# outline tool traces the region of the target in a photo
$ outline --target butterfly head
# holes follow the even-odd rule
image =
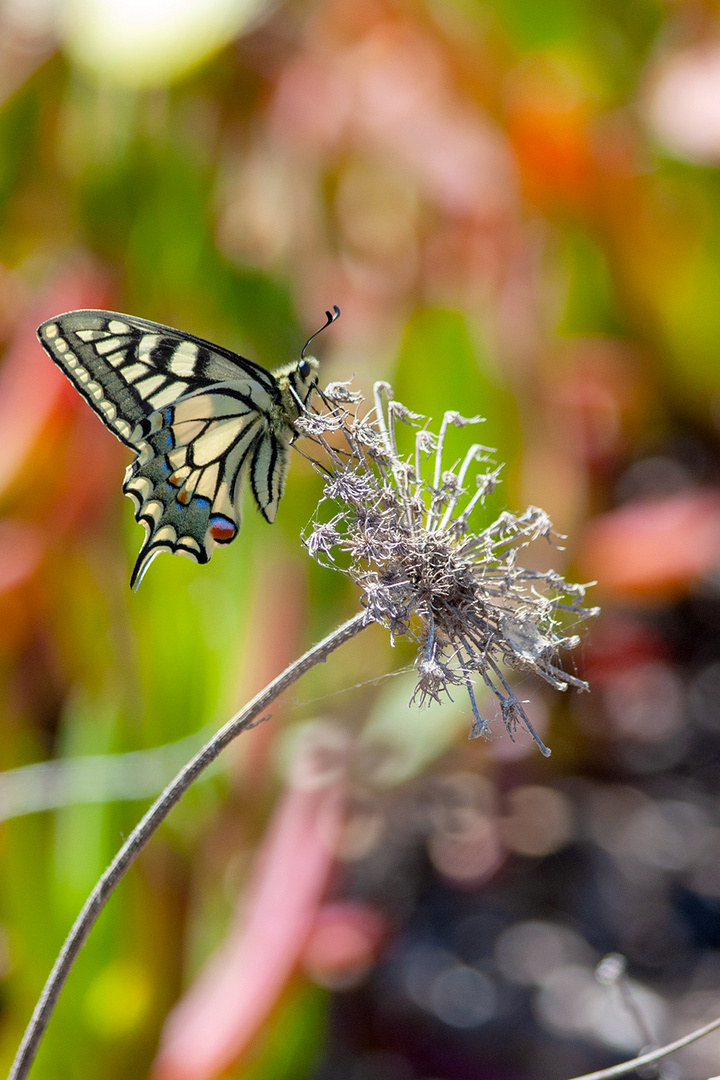
[[[297,366],[297,372],[300,379],[305,380],[309,379],[313,371],[313,366],[311,362],[312,357],[307,359],[303,357],[299,362]]]
[[[291,422],[301,413],[313,391],[317,387],[319,363],[313,356],[305,356],[296,361],[291,362],[273,371],[283,402],[283,407]]]
[[[299,396],[305,405],[313,390],[317,387],[318,379],[319,363],[317,359],[311,356],[302,356],[296,365],[294,382]]]

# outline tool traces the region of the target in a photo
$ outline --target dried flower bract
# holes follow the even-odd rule
[[[377,383],[374,389],[375,409],[361,417],[356,410],[359,395],[350,393],[345,383],[331,386],[325,396],[330,408],[303,418],[296,424],[324,448],[325,493],[316,517],[304,540],[312,556],[349,574],[360,587],[367,618],[388,627],[391,637],[406,635],[418,642],[418,680],[413,699],[421,704],[451,694],[451,687],[465,686],[474,716],[471,737],[490,737],[489,720],[480,714],[472,683],[479,677],[494,694],[511,738],[518,724],[527,728],[544,754],[549,754],[505,677],[508,668],[533,671],[557,689],[587,689],[587,684],[563,671],[556,662],[560,652],[578,645],[578,636],[567,634],[568,625],[598,612],[582,607],[586,586],[567,584],[558,573],[527,570],[518,565],[518,552],[540,537],[553,542],[551,522],[543,511],[532,506],[519,516],[506,512],[477,533],[471,529],[471,514],[498,483],[499,469],[493,466],[490,449],[473,442],[460,462],[447,469],[444,454],[448,428],[478,424],[481,418],[446,412],[437,435],[423,427],[415,433],[415,453],[406,459],[397,451],[396,422],[418,426],[422,419],[394,400],[389,384]],[[330,520],[321,520],[322,506],[329,501],[336,511]]]

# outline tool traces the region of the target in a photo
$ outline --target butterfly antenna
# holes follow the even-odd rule
[[[326,322],[308,338],[301,352],[301,359],[304,358],[306,351],[312,340],[316,337],[325,329],[340,317],[340,310],[337,305],[333,305],[333,311],[326,310]]]

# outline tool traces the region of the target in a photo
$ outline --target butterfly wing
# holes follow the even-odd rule
[[[81,310],[65,313],[43,323],[38,330],[39,339],[48,353],[113,433],[130,447],[136,449],[132,434],[137,424],[144,418],[187,393],[222,382],[235,381],[250,395],[254,389],[262,389],[275,401],[278,394],[275,378],[267,370],[247,359],[204,340],[166,326],[124,314],[95,310]]]
[[[248,464],[256,504],[269,522],[274,520],[284,487],[290,426],[278,425],[279,391],[274,375],[258,365],[210,343],[156,323],[117,313],[77,310],[44,322],[37,332],[42,344],[109,428],[137,454],[127,471],[122,490],[133,500],[136,518],[147,532],[132,573],[131,586],[136,589],[152,560],[161,550],[183,554],[202,564],[209,561],[214,545],[232,542],[240,526],[240,481]]]
[[[162,550],[183,554],[200,563],[208,562],[215,544],[226,544],[233,540],[241,524],[240,488],[243,472],[268,436],[267,417],[254,397],[248,397],[231,384],[215,384],[210,390],[186,395],[141,421],[132,434],[139,454],[127,470],[123,490],[135,503],[135,516],[146,528],[146,537],[133,570],[131,587],[137,586],[153,558]]]
[[[268,427],[255,444],[252,458],[250,476],[251,488],[257,505],[266,520],[272,524],[275,520],[279,503],[283,495],[288,467],[288,442],[278,438]]]

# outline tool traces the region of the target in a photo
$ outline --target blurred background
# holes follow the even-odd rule
[[[558,1080],[620,1061],[647,1045],[676,1038],[720,1013],[720,4],[709,0],[117,0],[3,0],[0,13],[0,1070],[7,1069],[58,948],[95,880],[153,797],[206,736],[311,643],[358,610],[352,585],[309,561],[299,537],[321,492],[319,478],[297,453],[276,526],[269,528],[249,504],[241,537],[204,567],[162,555],[134,596],[126,584],[143,533],[119,487],[129,457],[56,370],[34,338],[38,322],[67,309],[103,306],[178,326],[271,366],[292,359],[335,302],[343,317],[314,343],[325,379],[350,379],[367,395],[375,378],[390,379],[406,406],[439,421],[445,408],[487,417],[480,436],[506,465],[489,513],[540,504],[569,538],[554,564],[573,580],[599,580],[591,598],[604,612],[569,663],[592,693],[563,697],[527,678],[514,684],[553,755],[546,761],[522,733],[512,743],[497,719],[493,742],[470,741],[467,704],[410,710],[412,650],[373,627],[310,674],[184,798],[112,898],[73,971],[32,1072],[40,1080],[74,1078],[392,1080]],[[718,1071],[720,1036],[709,1037],[661,1066],[664,1080],[702,1080]]]

